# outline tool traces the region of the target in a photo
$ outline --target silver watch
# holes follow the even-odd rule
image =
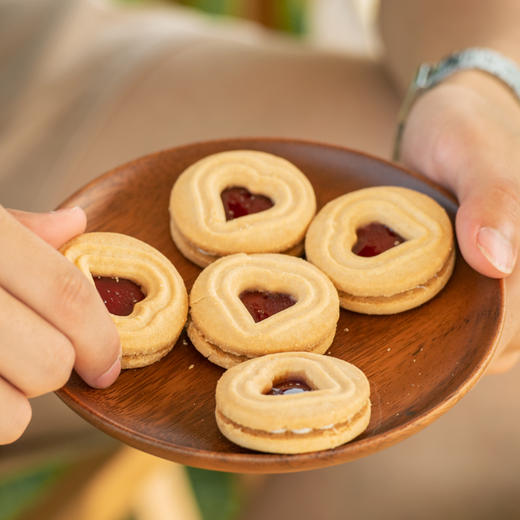
[[[406,94],[398,115],[398,123],[396,137],[394,142],[393,159],[398,161],[402,136],[408,115],[414,103],[421,94],[440,83],[446,78],[458,71],[468,69],[476,69],[486,72],[500,80],[513,91],[516,96],[520,101],[520,68],[516,62],[493,50],[484,48],[469,48],[448,56],[436,64],[423,63],[419,66]]]

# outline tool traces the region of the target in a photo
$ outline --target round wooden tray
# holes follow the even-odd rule
[[[223,370],[209,362],[195,350],[184,332],[172,351],[159,362],[148,367],[123,371],[118,380],[107,390],[90,389],[75,373],[58,394],[66,404],[98,428],[134,447],[183,464],[217,470],[240,472],[288,472],[318,468],[349,461],[384,448],[418,431],[452,406],[475,384],[490,360],[502,326],[504,305],[503,284],[479,275],[458,255],[454,274],[446,287],[436,298],[419,308],[392,316],[366,316],[342,310],[330,354],[355,364],[365,372],[371,384],[372,417],[367,430],[359,438],[335,449],[300,455],[274,455],[255,452],[235,446],[221,435],[214,420],[214,387]],[[373,185],[397,185],[419,190],[435,198],[453,218],[457,207],[448,194],[426,181],[387,162],[347,149],[302,141],[271,139],[236,139],[193,144],[165,151],[138,159],[105,174],[70,197],[62,206],[80,205],[88,214],[88,229],[126,233],[149,243],[170,258],[183,277],[189,291],[200,270],[180,254],[170,238],[168,204],[170,191],[177,177],[186,167],[206,155],[230,149],[249,149],[267,151],[286,158],[298,166],[309,178],[315,189],[319,207],[345,192]]]

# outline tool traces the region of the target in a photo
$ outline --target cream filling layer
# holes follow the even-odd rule
[[[329,424],[321,427],[315,428],[287,429],[280,429],[268,431],[260,430],[241,425],[233,421],[217,410],[217,412],[219,419],[236,429],[238,429],[250,435],[269,437],[278,436],[292,437],[293,436],[313,436],[323,434],[330,431],[331,433],[348,427],[364,416],[369,411],[369,400],[357,413],[347,420],[343,422],[335,424]]]
[[[170,223],[170,227],[173,228],[177,238],[182,244],[186,248],[203,256],[204,257],[213,261],[223,256],[234,253],[237,251],[219,252],[206,250],[201,247],[190,239],[184,234],[181,231],[173,219]],[[304,244],[303,239],[291,245],[284,248],[286,249],[276,248],[271,249],[268,251],[258,251],[259,253],[264,252],[268,252],[286,254],[293,256],[298,256],[303,252]]]
[[[355,302],[376,303],[382,303],[407,297],[419,292],[429,289],[435,283],[438,278],[443,278],[452,267],[454,262],[455,252],[452,248],[445,262],[439,271],[427,281],[411,289],[388,296],[360,296],[345,292],[339,289],[338,290],[339,299],[344,298]]]
[[[209,348],[219,355],[228,356],[234,361],[240,363],[256,357],[275,352],[266,352],[259,354],[248,356],[244,354],[237,354],[224,349],[220,347],[208,340],[208,339],[195,324],[192,320],[190,324],[194,327],[196,332]],[[330,335],[330,330],[329,333],[314,344],[301,349],[301,351],[309,352],[313,352],[317,350],[322,344],[328,340]]]

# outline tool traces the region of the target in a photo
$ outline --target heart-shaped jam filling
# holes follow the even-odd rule
[[[247,215],[264,211],[270,208],[274,205],[273,201],[269,198],[263,195],[257,194],[253,194],[243,187],[228,187],[221,193],[221,197],[223,204],[227,221]]]
[[[127,279],[98,276],[94,276],[94,283],[106,307],[111,314],[122,316],[126,316],[131,314],[136,303],[144,299],[145,295],[137,284]]]
[[[261,321],[295,304],[296,300],[291,295],[283,293],[274,293],[266,291],[250,290],[245,290],[238,296],[253,318],[255,322]]]
[[[374,222],[357,229],[357,241],[352,248],[352,252],[360,256],[367,257],[372,257],[380,254],[387,250],[400,244],[406,241],[404,238],[386,226],[378,222]]]
[[[312,388],[302,379],[293,378],[291,379],[285,379],[273,382],[272,388],[264,395],[282,395],[302,393],[303,392],[312,391]]]

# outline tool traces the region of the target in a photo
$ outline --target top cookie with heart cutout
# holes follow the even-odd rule
[[[338,290],[342,307],[357,312],[369,314],[391,314],[407,310],[422,304],[432,298],[445,286],[453,271],[455,259],[455,247],[451,221],[443,208],[429,196],[407,188],[388,186],[380,186],[353,191],[331,201],[319,211],[308,230],[305,246],[307,259],[328,275]]]
[[[64,256],[77,266],[97,289],[111,315],[119,334],[122,346],[122,368],[136,368],[149,365],[164,357],[174,346],[186,322],[188,310],[188,297],[184,282],[174,265],[158,250],[146,243],[131,236],[109,232],[90,232],[77,236],[62,246],[60,250]]]
[[[198,161],[186,169],[175,182],[170,197],[170,228],[173,240],[181,252],[189,259],[203,268],[220,257],[236,253],[283,253],[297,255],[302,253],[305,233],[316,211],[316,201],[313,188],[306,176],[294,165],[285,159],[265,152],[246,150],[235,150],[210,155]]]
[[[195,347],[212,362],[226,368],[251,358],[281,351],[305,351],[324,354],[333,341],[339,316],[339,302],[337,292],[330,280],[317,268],[305,260],[282,254],[234,254],[220,259],[204,269],[195,282],[190,293],[190,317],[187,332]]]
[[[370,384],[365,374],[357,367],[341,359],[307,352],[286,352],[264,356],[246,361],[228,370],[217,382],[215,418],[219,429],[230,441],[246,448],[273,453],[302,453],[333,448],[351,440],[364,431],[369,423],[371,413]]]

